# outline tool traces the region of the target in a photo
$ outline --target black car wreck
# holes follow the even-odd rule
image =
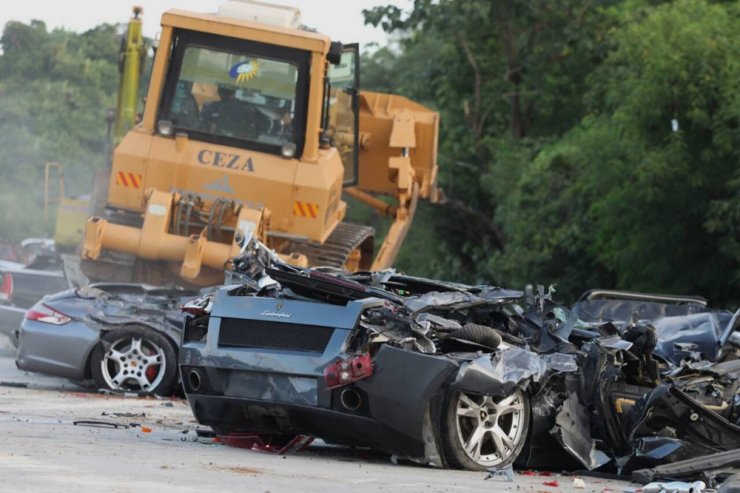
[[[533,467],[608,468],[621,472],[740,449],[739,359],[728,337],[738,326],[738,314],[710,310],[697,301],[677,315],[660,310],[659,304],[682,305],[671,300],[637,300],[663,316],[707,316],[715,322],[716,352],[703,354],[700,345],[677,338],[659,358],[654,353],[662,344],[654,321],[630,316],[620,322],[602,319],[588,298],[575,311],[555,303],[544,289],[516,291],[487,286],[467,286],[399,275],[392,271],[353,274],[319,269],[299,269],[283,264],[255,241],[245,252],[234,260],[231,284],[184,307],[189,314],[184,331],[179,363],[185,391],[197,420],[223,435],[239,432],[267,434],[284,439],[298,435],[316,436],[333,443],[371,447],[425,464],[479,470],[516,463]]]

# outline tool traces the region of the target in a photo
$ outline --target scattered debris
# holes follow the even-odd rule
[[[515,474],[513,468],[514,467],[510,464],[501,468],[494,468],[488,469],[488,474],[484,478],[484,480],[495,479],[500,479],[506,482],[513,482],[515,478]]]
[[[112,416],[120,418],[121,418],[147,417],[145,413],[138,413],[118,412],[110,413],[102,412],[101,415],[104,416]]]
[[[703,493],[706,488],[706,484],[702,481],[698,481],[691,483],[676,481],[671,482],[656,482],[645,485],[641,488],[643,493]]]
[[[552,480],[550,481],[546,481],[542,483],[543,485],[551,487],[560,487],[560,485],[558,481],[556,480]]]
[[[28,383],[13,382],[0,381],[0,387],[21,388],[28,388]]]
[[[578,401],[577,394],[571,394],[563,403],[557,415],[552,433],[563,447],[590,470],[595,469],[611,461],[605,452],[597,450],[595,440],[591,438],[589,427],[590,422],[587,410]]]
[[[212,430],[203,428],[196,428],[196,435],[200,438],[212,438],[216,437],[216,435]]]
[[[141,431],[144,433],[151,433],[153,431],[152,428],[144,426],[141,426]]]
[[[100,427],[102,428],[125,429],[129,427],[128,425],[108,421],[96,420],[80,420],[72,422],[74,426],[79,426]]]
[[[586,485],[584,480],[580,478],[573,478],[573,485],[572,485],[574,489],[585,489]]]
[[[299,452],[303,450],[310,445],[314,438],[309,436],[297,435],[287,439],[283,436],[279,437],[270,435],[266,435],[242,433],[234,433],[224,436],[218,436],[220,442],[228,446],[282,455],[287,455]]]

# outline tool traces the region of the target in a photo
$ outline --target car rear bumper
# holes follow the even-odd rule
[[[317,407],[251,399],[246,399],[188,394],[191,407],[199,422],[207,423],[215,430],[241,431],[257,433],[300,434],[320,437],[327,442],[346,445],[371,447],[378,450],[410,457],[419,457],[423,455],[424,445],[420,437],[401,434],[396,430],[370,417]]]
[[[452,360],[383,346],[374,359],[375,374],[346,387],[327,389],[321,374],[295,376],[284,366],[279,373],[270,368],[264,368],[265,372],[255,372],[252,365],[239,365],[232,356],[222,360],[222,365],[181,366],[181,374],[187,398],[198,421],[219,431],[232,431],[262,433],[306,434],[319,437],[329,442],[354,446],[367,446],[404,457],[424,459],[438,453],[437,441],[444,392],[458,367]],[[349,410],[342,398],[342,392],[351,392],[360,403]],[[202,360],[191,355],[190,360],[217,362],[221,359],[216,354]],[[242,373],[259,374],[258,382],[242,377]],[[316,386],[310,386],[309,381],[316,381]],[[195,379],[199,389],[192,387]],[[200,377],[191,377],[195,371]],[[287,378],[295,378],[291,384]]]
[[[16,364],[19,369],[26,371],[38,372],[75,380],[84,380],[89,355],[99,340],[99,331],[91,328],[83,323],[74,321],[64,325],[56,325],[26,320],[22,323],[19,337]]]

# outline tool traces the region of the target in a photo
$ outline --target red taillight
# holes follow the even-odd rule
[[[5,301],[10,301],[13,291],[13,276],[7,273],[2,275],[2,282],[0,285],[0,300]]]
[[[324,376],[326,384],[329,389],[343,386],[351,383],[371,376],[373,372],[372,362],[369,354],[363,354],[363,355],[352,357],[347,360],[341,359],[330,365],[324,369]]]
[[[27,311],[26,310],[25,318],[29,320],[57,325],[62,325],[71,321],[70,317],[49,307],[43,303],[39,303]]]

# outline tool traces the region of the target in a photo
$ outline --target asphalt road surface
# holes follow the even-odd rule
[[[351,491],[428,492],[502,491],[545,493],[563,491],[591,493],[620,493],[634,484],[585,477],[586,489],[574,489],[572,476],[554,473],[550,476],[518,471],[512,483],[497,479],[484,480],[486,473],[444,470],[410,464],[392,464],[389,456],[369,451],[327,446],[319,443],[298,454],[283,456],[230,447],[196,435],[197,425],[185,400],[112,396],[88,391],[65,380],[19,371],[14,366],[14,351],[4,337],[0,336],[0,491],[61,492],[101,491],[122,492],[190,491],[311,492]],[[107,422],[103,427],[74,422],[83,420]],[[555,480],[559,486],[544,485]]]

